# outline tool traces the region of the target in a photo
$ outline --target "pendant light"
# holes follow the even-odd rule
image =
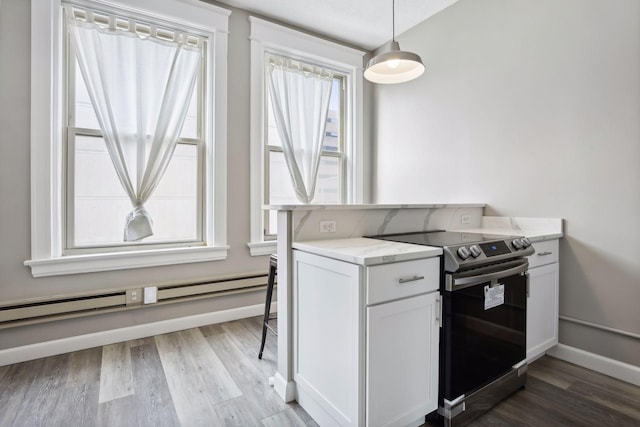
[[[419,55],[411,52],[401,51],[398,42],[395,41],[395,0],[392,0],[392,39],[389,43],[384,52],[374,57],[368,61],[364,76],[368,80],[374,83],[388,84],[403,83],[414,79],[423,74],[425,68]]]

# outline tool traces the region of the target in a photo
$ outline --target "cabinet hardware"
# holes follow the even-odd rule
[[[541,256],[550,255],[554,252],[549,251],[545,251],[543,252],[538,252],[538,256]]]
[[[528,299],[530,296],[530,276],[528,272],[526,274],[525,272],[526,282],[526,295]]]
[[[443,310],[443,301],[442,297],[437,297],[436,300],[437,307],[436,310],[436,320],[438,323],[439,328],[442,328],[443,324],[442,316]]]
[[[421,280],[425,278],[424,276],[420,276],[414,275],[414,276],[407,278],[401,278],[399,279],[399,283],[404,283]]]

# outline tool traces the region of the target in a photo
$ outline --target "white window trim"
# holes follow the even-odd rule
[[[87,0],[73,0],[77,4],[93,6],[102,4],[178,23],[182,23],[210,34],[208,67],[206,74],[209,79],[207,101],[210,106],[205,123],[207,146],[205,183],[214,183],[215,188],[205,189],[205,246],[199,247],[143,250],[131,252],[62,256],[62,152],[62,124],[60,115],[62,111],[62,25],[61,0],[31,0],[31,259],[24,262],[31,268],[33,277],[103,271],[226,259],[227,253],[226,218],[227,104],[227,66],[228,10],[195,0],[102,0],[98,3]]]
[[[362,73],[364,52],[297,31],[250,16],[251,62],[250,161],[251,166],[250,189],[250,236],[251,240],[248,244],[251,256],[268,255],[276,252],[276,241],[265,241],[263,231],[263,211],[264,205],[262,188],[264,171],[263,155],[264,133],[263,119],[264,93],[264,68],[263,59],[266,51],[275,51],[279,53],[314,60],[323,65],[334,67],[349,78],[352,83],[345,92],[345,153],[349,160],[346,175],[348,182],[347,203],[362,203],[364,195],[365,166],[363,158],[363,78]]]

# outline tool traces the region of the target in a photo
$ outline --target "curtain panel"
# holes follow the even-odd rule
[[[297,198],[302,203],[307,204],[312,202],[314,198],[318,171],[321,156],[334,72],[321,67],[274,55],[267,55],[265,63],[271,104],[286,163]]]

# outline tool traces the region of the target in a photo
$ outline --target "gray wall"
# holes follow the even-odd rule
[[[25,0],[1,0],[0,17],[0,178],[0,302],[11,300],[101,289],[117,288],[246,272],[267,271],[269,260],[265,257],[251,257],[246,244],[249,240],[249,24],[246,12],[236,11],[230,16],[228,100],[228,242],[231,247],[226,261],[211,262],[34,279],[23,262],[30,258],[30,134],[30,2]],[[0,349],[92,332],[264,302],[263,291],[246,295],[196,302],[146,308],[117,314],[96,316],[20,328],[0,330]]]
[[[374,104],[375,184],[377,202],[487,202],[489,215],[545,217],[565,217],[565,237],[561,242],[560,311],[563,315],[640,335],[640,260],[638,256],[640,197],[640,2],[636,0],[462,0],[398,37],[402,49],[418,52],[425,62],[428,71],[419,79],[404,85],[376,87]],[[640,367],[640,340],[563,321],[560,328],[560,342]]]

